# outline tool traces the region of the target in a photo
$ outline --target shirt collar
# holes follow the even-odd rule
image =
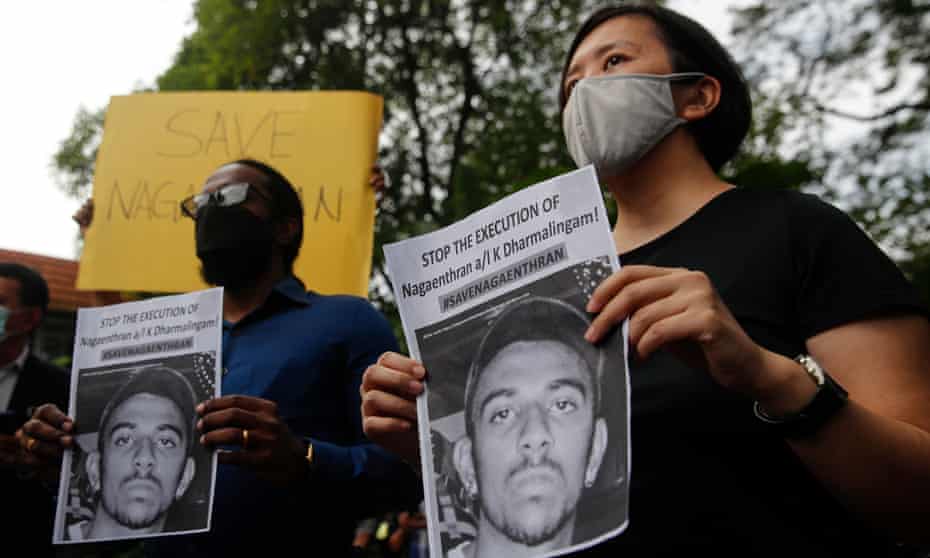
[[[19,356],[15,361],[17,367],[21,370],[24,366],[25,362],[29,355],[29,345],[28,342]]]
[[[25,362],[29,355],[29,344],[27,343],[17,358],[3,367],[0,367],[0,370],[17,373],[24,368]]]
[[[276,284],[267,298],[261,305],[235,324],[231,323],[224,319],[223,324],[224,330],[229,330],[235,327],[240,327],[253,321],[262,319],[291,305],[306,306],[311,304],[312,297],[305,289],[304,284],[293,275],[289,275]]]
[[[292,301],[302,305],[310,305],[311,299],[303,283],[293,275],[289,275],[280,281],[273,287],[273,291],[276,292]]]

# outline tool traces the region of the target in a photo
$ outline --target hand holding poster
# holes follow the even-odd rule
[[[367,295],[373,239],[374,195],[368,183],[377,150],[377,139],[381,124],[382,99],[367,92],[229,92],[149,93],[112,97],[94,173],[94,220],[86,234],[77,284],[82,289],[164,292],[185,292],[205,287],[198,274],[193,221],[181,216],[180,201],[199,192],[207,176],[221,165],[247,157],[267,163],[287,177],[300,195],[304,211],[303,245],[295,265],[295,272],[312,290],[328,293]]]
[[[64,453],[55,523],[54,543],[67,543],[148,537],[207,531],[210,526],[216,457],[198,442],[196,404],[219,395],[221,359],[222,288],[78,311],[69,414],[75,421],[75,448]]]
[[[619,268],[598,184],[591,166],[524,189],[442,230],[384,247],[387,263],[411,353],[424,364],[429,373],[426,391],[418,400],[420,446],[431,555],[443,558],[517,556],[554,556],[588,547],[626,528],[630,468],[628,378],[625,353],[625,332],[619,328],[595,346],[582,337],[591,321],[583,307],[600,281]]]

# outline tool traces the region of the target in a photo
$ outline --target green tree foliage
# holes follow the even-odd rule
[[[51,166],[60,187],[71,196],[81,199],[85,198],[89,195],[93,177],[94,164],[102,136],[105,107],[92,112],[81,106],[76,116],[70,135],[62,141],[52,160]]]
[[[752,2],[734,11],[734,49],[758,92],[760,124],[776,131],[768,137],[770,149],[792,160],[807,162],[814,183],[819,183],[819,189],[850,212],[902,265],[930,302],[930,141],[930,2],[919,0],[784,0]]]
[[[172,66],[157,81],[157,90],[263,90],[362,89],[384,95],[386,108],[379,161],[394,183],[380,204],[376,233],[374,296],[386,301],[381,245],[451,223],[509,192],[573,167],[564,150],[557,108],[557,80],[565,50],[575,30],[595,3],[582,0],[539,2],[532,0],[483,1],[439,0],[269,0],[255,1],[199,0],[194,7],[195,30],[183,42]],[[87,181],[90,158],[84,166],[64,165],[75,181]],[[82,138],[76,126],[72,139]]]
[[[373,298],[391,306],[383,273],[382,244],[444,226],[520,187],[573,168],[564,148],[559,124],[555,82],[567,45],[582,19],[601,3],[589,0],[250,0],[199,0],[194,7],[195,30],[183,42],[172,66],[157,81],[157,90],[264,90],[363,89],[384,95],[386,111],[379,159],[394,184],[381,203],[376,226]],[[927,0],[757,0],[734,12],[734,44],[729,45],[752,82],[756,106],[754,126],[743,153],[723,170],[726,178],[747,187],[802,187],[826,194],[850,211],[903,265],[930,292],[930,256],[927,141],[930,97]],[[103,112],[82,112],[53,162],[63,187],[77,196],[90,185]]]

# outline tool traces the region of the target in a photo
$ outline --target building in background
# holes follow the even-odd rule
[[[38,354],[67,370],[70,366],[73,348],[77,308],[99,306],[97,293],[90,291],[80,291],[75,288],[78,265],[76,261],[23,252],[0,249],[0,262],[14,262],[30,267],[43,276],[49,286],[50,296],[48,312],[38,332],[34,347]]]

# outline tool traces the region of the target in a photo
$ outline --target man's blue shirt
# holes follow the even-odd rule
[[[206,555],[242,552],[244,548],[306,548],[311,555],[338,556],[348,552],[356,519],[387,509],[399,509],[416,503],[420,485],[410,467],[366,439],[362,432],[359,389],[363,372],[385,351],[398,349],[388,322],[365,299],[349,296],[327,296],[306,292],[298,279],[290,277],[277,284],[266,302],[239,322],[223,324],[222,395],[249,395],[274,401],[291,432],[314,443],[314,469],[308,481],[283,488],[258,477],[243,467],[218,465],[211,533],[179,537],[158,550]]]

